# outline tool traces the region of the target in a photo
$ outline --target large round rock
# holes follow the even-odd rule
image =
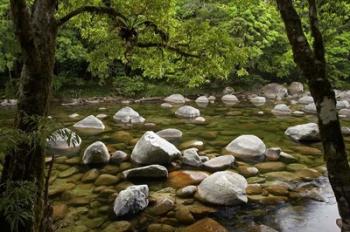
[[[103,142],[99,141],[96,142],[88,146],[84,152],[84,154],[82,159],[84,164],[93,164],[108,163],[110,158],[110,155],[106,146]]]
[[[266,147],[264,143],[261,139],[254,135],[242,135],[233,140],[232,142],[227,145],[225,149],[230,153],[231,153],[237,158],[244,161],[258,161],[263,159],[264,158],[264,154],[266,150]]]
[[[96,134],[104,131],[105,127],[105,126],[101,120],[97,118],[93,115],[91,115],[74,124],[73,127],[84,133],[89,134]]]
[[[164,101],[169,102],[167,103],[180,104],[185,104],[186,101],[183,95],[179,94],[173,94],[169,96],[164,99]]]
[[[291,115],[292,112],[290,108],[285,104],[278,104],[272,109],[271,113],[277,116],[286,116]]]
[[[241,203],[245,203],[248,201],[245,190],[248,185],[246,179],[242,176],[236,173],[229,171],[224,171],[220,172],[217,172],[204,179],[198,187],[198,195],[201,200],[212,204],[221,205],[235,205]]]
[[[306,123],[308,124],[304,124],[290,127],[285,131],[285,135],[286,135],[295,141],[300,142],[315,142],[320,141],[319,130],[318,125],[315,123]]]
[[[275,83],[272,83],[265,85],[262,89],[264,96],[270,99],[281,99],[287,96],[288,94],[288,90],[283,86],[279,84]]]
[[[148,206],[149,201],[148,200],[149,193],[149,189],[147,185],[138,185],[134,186],[131,186],[124,190],[122,190],[116,198],[114,202],[114,206],[113,208],[114,212],[117,217],[125,215],[131,215],[136,213],[144,209]]]
[[[298,82],[293,82],[289,85],[288,90],[289,94],[293,96],[294,95],[298,95],[303,93],[304,91],[304,87],[302,83]]]
[[[179,108],[175,113],[178,117],[188,118],[192,118],[199,117],[200,115],[200,111],[197,109],[191,106],[183,106]]]
[[[140,114],[130,107],[127,106],[119,110],[113,117],[114,120],[118,122],[127,123],[131,122],[132,124],[133,122],[138,123],[136,122],[142,123],[146,120],[145,119],[139,115]]]
[[[151,131],[147,131],[138,141],[133,150],[131,155],[131,159],[135,162],[139,164],[168,164],[173,160],[181,156],[181,152],[172,144],[155,133]]]
[[[224,104],[228,106],[232,106],[238,104],[239,102],[238,98],[235,95],[231,94],[226,94],[228,95],[224,95],[221,99]]]

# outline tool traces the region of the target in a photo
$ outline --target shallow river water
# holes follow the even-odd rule
[[[316,116],[308,115],[301,117],[276,117],[270,113],[272,106],[268,104],[262,107],[256,107],[248,103],[242,103],[231,108],[220,103],[211,104],[204,108],[191,104],[201,110],[201,114],[206,120],[206,124],[196,124],[188,120],[177,118],[174,113],[176,108],[172,109],[161,108],[159,103],[143,103],[129,105],[155,126],[148,127],[142,126],[126,126],[113,121],[112,116],[125,105],[117,104],[94,104],[83,106],[53,106],[50,113],[58,128],[67,127],[72,129],[74,123],[90,115],[105,114],[109,115],[103,121],[107,128],[103,133],[96,135],[89,135],[79,134],[83,141],[81,148],[80,155],[65,157],[57,157],[50,183],[50,198],[56,207],[55,212],[58,231],[102,231],[112,223],[121,220],[130,222],[135,231],[146,231],[147,226],[152,223],[168,224],[176,228],[185,228],[187,225],[177,219],[173,209],[165,215],[157,216],[149,214],[147,210],[134,216],[115,218],[112,211],[114,197],[113,192],[118,192],[132,183],[122,180],[118,183],[108,186],[97,186],[92,182],[82,182],[81,177],[92,168],[84,166],[77,157],[81,157],[86,146],[98,140],[104,142],[111,152],[118,150],[122,150],[130,154],[137,139],[142,136],[144,132],[149,130],[156,131],[168,128],[176,128],[183,132],[182,142],[193,140],[199,140],[204,142],[204,147],[200,148],[201,153],[210,157],[222,153],[224,147],[238,136],[245,134],[254,134],[263,140],[267,147],[280,147],[283,151],[296,157],[296,162],[317,170],[321,173],[324,169],[322,157],[318,151],[322,149],[320,143],[305,145],[295,143],[283,134],[289,126],[310,122],[316,122]],[[250,202],[246,205],[233,207],[223,207],[207,206],[193,200],[186,203],[186,207],[197,207],[199,212],[193,214],[196,221],[204,217],[211,217],[223,225],[230,231],[249,231],[250,226],[257,224],[267,225],[279,231],[291,232],[295,231],[314,232],[335,232],[339,231],[335,223],[338,214],[335,200],[327,180],[324,176],[314,180],[300,181],[305,183],[310,182],[318,187],[318,194],[323,197],[323,201],[316,201],[309,198],[291,198],[283,202],[265,201],[257,202]],[[119,175],[122,170],[132,167],[131,163],[125,162],[121,165],[111,165],[95,167],[101,173]],[[177,187],[170,181],[160,181],[138,180],[133,183],[147,183],[153,192],[168,187]],[[4,109],[0,110],[0,119],[1,127],[7,127],[11,125],[15,109]],[[269,181],[264,174],[259,174],[259,180],[247,178],[249,183],[259,182],[263,184]],[[67,116],[73,113],[78,113],[80,117],[72,119]],[[350,122],[344,121],[341,126],[349,126]],[[265,115],[258,115],[257,111],[264,111]],[[350,147],[350,140],[346,138],[347,147]],[[298,110],[301,106],[296,105],[291,107]],[[127,231],[120,228],[112,231]]]

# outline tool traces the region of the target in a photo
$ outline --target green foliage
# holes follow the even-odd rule
[[[0,200],[0,214],[4,216],[5,219],[10,226],[11,232],[20,232],[18,228],[20,225],[24,225],[26,221],[32,220],[34,207],[33,208],[36,191],[35,185],[33,182],[23,181],[18,181],[14,182],[9,182],[1,186],[0,188],[5,188],[1,195]]]
[[[14,32],[12,26],[12,22],[10,18],[9,11],[9,1],[4,0],[0,0],[0,56],[0,72],[7,72],[12,69],[17,56],[19,55],[19,47],[17,42],[15,38]]]
[[[143,82],[160,80],[180,86],[196,87],[209,85],[217,81],[242,79],[243,81],[257,75],[269,80],[278,78],[293,79],[300,79],[301,75],[294,62],[283,24],[274,1],[244,0],[168,0],[110,0],[111,5],[126,18],[112,18],[105,15],[85,13],[75,17],[61,28],[57,39],[56,68],[57,77],[53,83],[56,91],[65,91],[65,87],[78,87],[85,86],[87,81],[98,81],[101,86],[109,86],[113,82],[118,94],[137,95],[145,85]],[[350,2],[345,0],[319,1],[320,25],[324,36],[327,53],[328,69],[329,76],[339,88],[349,82],[350,70],[349,54],[350,46]],[[20,58],[9,15],[8,1],[0,0],[0,73],[8,72]],[[59,1],[57,18],[61,17],[83,5],[104,6],[106,1],[96,0]],[[311,38],[307,22],[308,18],[307,1],[295,0],[295,4],[305,25],[304,29],[310,40]]]

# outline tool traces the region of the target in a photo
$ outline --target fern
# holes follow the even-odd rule
[[[36,188],[34,182],[24,181],[16,181],[12,182],[8,182],[0,186],[0,188],[5,188],[0,198],[0,214],[4,215],[5,220],[7,221],[10,226],[11,232],[19,232],[19,227],[25,225],[25,222],[33,220],[33,212],[34,208],[33,208],[35,196]]]

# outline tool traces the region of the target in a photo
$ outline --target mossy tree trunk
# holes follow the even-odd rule
[[[33,220],[27,220],[24,224],[19,227],[19,231],[47,231],[42,224],[43,212],[44,206],[43,202],[44,178],[45,167],[44,158],[44,149],[39,129],[40,119],[47,117],[48,109],[48,104],[55,60],[55,52],[57,29],[54,17],[55,12],[56,0],[37,0],[30,9],[26,4],[26,0],[11,0],[11,11],[17,39],[20,43],[23,60],[23,66],[20,79],[20,85],[17,112],[15,120],[15,126],[25,139],[20,140],[12,150],[6,155],[4,167],[1,179],[1,183],[4,187],[8,182],[25,181],[29,181],[35,184],[33,212]],[[1,216],[1,228],[6,231],[10,231],[10,224]]]
[[[279,10],[285,25],[288,37],[293,50],[294,60],[302,71],[308,83],[311,94],[313,97],[317,108],[318,122],[322,142],[324,151],[324,158],[326,162],[328,171],[328,176],[337,200],[339,212],[342,219],[341,231],[346,232],[350,232],[350,169],[340,124],[336,108],[336,97],[331,85],[327,77],[325,54],[325,50],[323,42],[323,38],[319,28],[316,3],[315,0],[308,0],[309,6],[309,23],[313,39],[313,49],[309,44],[307,39],[303,31],[301,20],[294,7],[292,0],[277,0]]]
[[[27,181],[34,183],[35,189],[33,195],[34,203],[33,208],[28,211],[33,213],[30,219],[25,220],[24,223],[19,225],[18,231],[25,232],[45,232],[50,231],[49,219],[50,215],[50,209],[44,203],[45,183],[45,145],[46,139],[41,134],[41,119],[47,118],[51,85],[54,74],[56,40],[58,29],[72,18],[82,13],[102,14],[110,17],[115,20],[126,18],[113,8],[109,7],[91,6],[82,6],[71,12],[59,19],[54,19],[58,4],[57,0],[37,0],[33,1],[32,5],[28,6],[26,0],[11,0],[11,14],[14,24],[16,36],[20,44],[22,55],[23,68],[21,73],[19,95],[16,118],[15,119],[15,128],[22,134],[21,139],[17,142],[15,147],[9,151],[5,158],[5,162],[0,182],[0,194],[5,192],[8,183]],[[10,231],[10,223],[0,211],[0,225],[1,231]]]

